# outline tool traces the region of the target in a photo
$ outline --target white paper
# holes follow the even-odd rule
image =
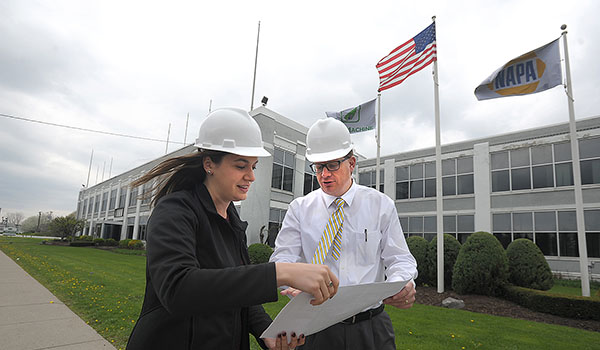
[[[307,336],[318,332],[358,313],[386,298],[394,295],[402,289],[408,281],[399,281],[397,282],[383,282],[339,287],[336,296],[320,305],[314,306],[309,303],[314,298],[310,294],[303,292],[292,299],[279,313],[268,328],[262,333],[261,338],[275,338],[284,331],[288,334],[288,342],[293,331],[298,335],[303,334]]]

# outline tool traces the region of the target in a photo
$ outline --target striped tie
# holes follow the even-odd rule
[[[332,247],[332,255],[335,260],[338,260],[341,252],[341,246],[342,230],[344,218],[344,207],[345,201],[340,198],[336,198],[334,201],[337,207],[331,216],[327,224],[313,257],[312,262],[314,264],[324,264],[329,248]]]

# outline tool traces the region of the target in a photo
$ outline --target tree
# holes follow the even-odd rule
[[[76,232],[80,231],[84,227],[85,221],[76,219],[75,215],[71,214],[64,217],[58,217],[52,220],[49,225],[49,231],[53,234],[59,236],[64,240],[68,236],[73,236]]]
[[[20,225],[24,218],[24,214],[20,212],[15,212],[17,213],[7,213],[7,219],[8,223],[13,225],[13,226],[17,227]]]
[[[31,216],[22,221],[21,228],[22,232],[27,233],[31,233],[35,231],[37,227],[38,220],[38,216],[36,214],[35,216]]]

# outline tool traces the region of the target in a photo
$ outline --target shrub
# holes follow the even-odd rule
[[[507,284],[508,276],[508,264],[505,250],[497,238],[486,232],[477,232],[472,234],[462,246],[459,253],[453,270],[452,287],[458,294],[467,294],[471,293],[484,295],[497,296],[502,294],[502,288]]]
[[[444,234],[444,284],[445,288],[451,288],[452,284],[452,278],[454,266],[461,247],[461,245],[455,237],[448,234]],[[432,286],[437,286],[437,235],[429,242],[426,255],[427,266],[427,270],[429,273],[428,278]]]
[[[132,239],[124,239],[119,241],[118,246],[121,248],[127,249],[128,247],[128,245],[131,240]]]
[[[92,241],[92,236],[88,235],[83,235],[76,238],[79,240],[84,241]]]
[[[117,246],[118,244],[118,242],[112,238],[109,238],[105,240],[104,243],[105,246]]]
[[[426,239],[420,236],[409,236],[406,241],[410,251],[417,263],[418,276],[415,282],[418,285],[422,285],[428,283],[428,266],[426,263],[426,255],[427,251],[428,243]]]
[[[135,249],[139,250],[144,248],[144,244],[141,240],[133,239],[128,242],[127,248],[130,249]]]
[[[80,247],[94,246],[94,244],[92,241],[86,240],[77,240],[79,241],[75,241],[69,242],[69,246]]]
[[[588,297],[554,294],[549,292],[508,285],[504,291],[504,298],[514,302],[524,307],[537,311],[564,317],[579,319],[588,319],[600,321],[600,300]]]
[[[543,254],[537,245],[528,239],[521,238],[515,240],[509,244],[506,250],[506,254],[508,259],[509,275],[509,282],[517,286],[540,290],[549,290],[554,284],[551,270]]]
[[[105,240],[102,238],[95,238],[94,240],[93,238],[93,243],[100,246],[103,245],[104,245]]]
[[[260,243],[253,243],[248,248],[248,252],[251,264],[257,264],[264,263],[268,262],[270,257],[273,252],[272,248],[266,244]]]

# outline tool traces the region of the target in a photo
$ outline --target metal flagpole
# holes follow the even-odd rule
[[[437,245],[437,289],[438,293],[443,293],[445,288],[444,283],[444,247],[443,224],[442,172],[441,161],[441,143],[440,122],[439,99],[439,85],[438,78],[437,59],[433,61],[434,98],[435,104],[435,124],[436,144],[435,148],[436,158],[436,209]],[[436,16],[432,16],[432,21],[435,23]]]
[[[581,278],[582,296],[590,297],[590,290],[588,268],[588,261],[587,246],[584,223],[583,198],[581,185],[581,178],[578,143],[574,113],[574,103],[571,80],[568,50],[566,25],[561,25],[564,47],[566,78],[566,90],[568,103],[569,117],[569,123],[571,150],[574,181],[574,188],[576,211],[577,235],[578,241],[579,255]]]
[[[112,167],[113,163],[113,157],[111,157],[110,165],[109,169],[109,173],[108,178],[112,177],[111,176]]]
[[[381,93],[379,91],[377,98],[378,98],[378,102],[377,125],[377,130],[376,139],[377,143],[376,156],[376,183],[375,187],[379,192],[380,190],[380,136],[380,124],[381,118],[380,120],[381,110]]]
[[[87,180],[86,185],[85,187],[88,188],[89,186],[89,181],[91,169],[93,157],[93,148],[92,150],[90,160],[90,162],[88,172]]]
[[[166,143],[165,154],[167,154],[169,141],[170,135],[171,123],[169,123],[168,132]]]
[[[186,145],[187,136],[188,128],[189,116],[189,112],[187,113],[186,124],[184,138],[184,145]]]
[[[252,89],[251,106],[250,110],[253,110],[253,104],[255,91],[256,71],[257,65],[258,49],[259,45],[260,27],[260,22],[259,20],[258,25],[257,41],[256,48],[255,60],[254,73]]]

